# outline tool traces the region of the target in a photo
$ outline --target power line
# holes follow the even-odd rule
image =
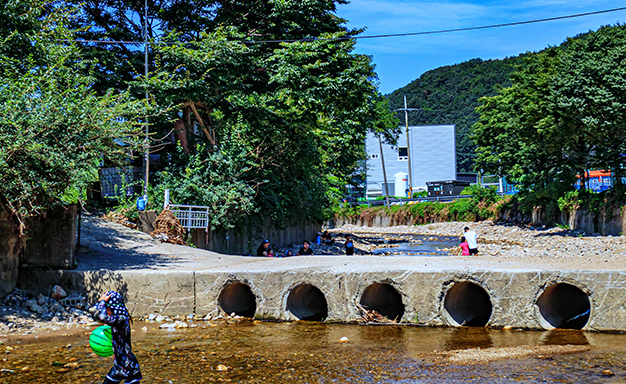
[[[498,28],[538,23],[568,19],[614,12],[626,10],[626,7],[610,9],[569,15],[523,21],[472,27],[416,32],[392,34],[388,34],[364,36],[348,36],[324,38],[319,38],[315,37],[294,39],[260,40],[252,40],[226,41],[228,42],[242,44],[258,44],[319,41],[334,41],[383,38],[413,36],[439,34],[467,31]],[[62,39],[58,41],[71,42],[107,44],[131,44],[135,45],[144,44],[145,41],[103,40]],[[156,45],[193,44],[198,42],[149,42],[149,44]]]

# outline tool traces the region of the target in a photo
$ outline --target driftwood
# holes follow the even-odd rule
[[[393,324],[398,323],[394,320],[391,320],[375,311],[376,310],[369,310],[365,309],[361,304],[357,304],[357,308],[359,311],[362,318],[365,323],[376,323]]]

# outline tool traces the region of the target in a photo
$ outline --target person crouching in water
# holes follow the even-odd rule
[[[93,315],[95,320],[111,326],[112,334],[112,344],[114,352],[114,365],[106,376],[103,384],[111,384],[123,382],[127,384],[138,384],[142,377],[138,361],[132,351],[131,340],[131,330],[130,323],[132,320],[123,302],[121,294],[115,291],[109,291],[99,297],[99,301],[95,306],[96,311]]]
[[[461,237],[461,242],[459,245],[461,249],[462,252],[461,253],[462,256],[469,256],[470,254],[468,242],[467,242],[465,237]]]

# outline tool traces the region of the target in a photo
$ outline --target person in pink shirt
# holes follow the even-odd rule
[[[459,245],[462,251],[462,255],[464,256],[468,256],[470,255],[469,246],[468,242],[467,242],[465,237],[463,237],[461,238],[461,242]]]

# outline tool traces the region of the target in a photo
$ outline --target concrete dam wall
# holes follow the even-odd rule
[[[431,258],[394,258],[394,267],[388,258],[356,257],[350,258],[330,256],[279,260],[284,265],[268,264],[262,258],[242,258],[250,261],[246,268],[219,268],[208,270],[153,271],[24,271],[20,278],[22,288],[33,294],[46,293],[57,283],[71,291],[86,294],[92,303],[104,290],[113,289],[123,293],[132,316],[139,317],[150,314],[212,316],[233,314],[262,319],[356,322],[362,320],[359,306],[400,322],[428,326],[480,326],[537,329],[567,328],[600,331],[626,331],[626,270],[547,270],[520,268],[491,268],[483,264],[468,268],[453,260],[435,261]]]

